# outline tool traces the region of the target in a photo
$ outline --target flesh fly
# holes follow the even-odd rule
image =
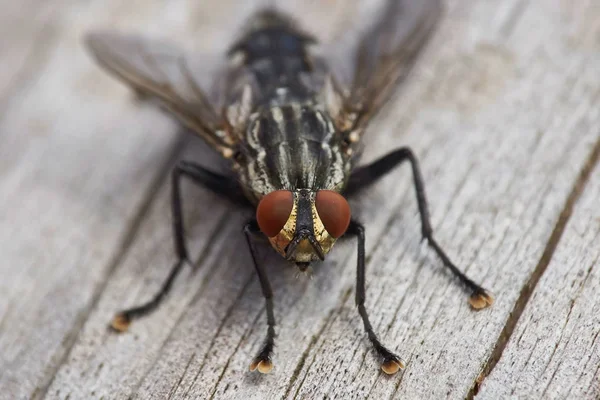
[[[227,53],[228,62],[223,71],[223,84],[216,100],[208,96],[183,55],[175,46],[135,36],[108,32],[91,32],[86,38],[87,47],[104,68],[140,93],[158,100],[186,126],[203,139],[229,162],[233,177],[222,175],[195,163],[183,161],[176,166],[172,175],[172,213],[177,260],[161,290],[146,304],[118,313],[111,324],[114,329],[124,332],[133,319],[149,313],[158,306],[189,257],[185,242],[180,189],[180,179],[186,178],[242,206],[255,207],[255,216],[243,229],[266,302],[268,336],[249,368],[264,373],[271,372],[275,333],[272,290],[264,268],[257,262],[254,236],[265,235],[276,252],[305,271],[313,261],[324,260],[340,236],[355,237],[357,241],[357,272],[356,303],[367,334],[381,361],[381,369],[390,375],[404,367],[404,362],[380,342],[371,325],[365,306],[365,227],[353,218],[346,198],[364,189],[403,162],[411,164],[424,239],[470,294],[469,302],[474,309],[481,309],[493,304],[493,297],[459,270],[434,239],[419,164],[410,147],[399,148],[366,166],[358,167],[363,135],[368,123],[390,95],[396,82],[405,76],[433,30],[440,15],[439,0],[390,0],[382,7],[380,17],[359,37],[346,62],[313,52],[318,41],[287,16],[274,9],[263,10],[254,15]]]

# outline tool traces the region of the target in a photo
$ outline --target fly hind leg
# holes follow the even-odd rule
[[[242,205],[248,204],[237,183],[229,178],[213,172],[193,163],[181,161],[172,172],[172,185],[171,200],[173,224],[173,235],[177,260],[173,266],[167,278],[157,293],[147,302],[138,306],[117,313],[113,319],[111,325],[114,330],[121,332],[126,331],[132,320],[148,314],[155,310],[170,290],[173,283],[185,263],[189,263],[189,254],[185,244],[183,219],[182,214],[181,181],[183,177],[189,178],[193,182],[229,199],[235,203]]]
[[[470,293],[469,303],[475,309],[479,310],[492,305],[494,300],[492,295],[460,271],[433,237],[433,230],[431,226],[429,213],[423,180],[420,170],[418,161],[411,149],[407,147],[402,147],[388,154],[371,164],[360,168],[353,173],[351,177],[345,194],[349,196],[372,184],[390,171],[403,161],[407,161],[411,164],[421,222],[423,239],[427,240],[429,245],[436,253],[443,263]]]

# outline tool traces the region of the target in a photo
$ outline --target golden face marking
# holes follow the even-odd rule
[[[293,240],[296,234],[296,226],[298,211],[298,196],[295,195],[293,208],[287,221],[279,233],[275,236],[269,238],[270,243],[277,252],[286,258],[286,250],[291,241]],[[324,255],[328,253],[335,243],[336,239],[329,234],[325,228],[321,219],[318,214],[315,204],[314,196],[311,196],[311,214],[312,218],[314,235],[316,240],[320,245]],[[308,239],[305,239],[300,241],[290,261],[299,262],[310,262],[320,260],[318,255]]]
[[[293,238],[295,233],[297,214],[297,201],[294,197],[294,202],[292,210],[288,219],[281,231],[275,236],[269,238],[269,240],[274,249],[278,251],[281,255],[285,257],[285,250],[287,246]]]

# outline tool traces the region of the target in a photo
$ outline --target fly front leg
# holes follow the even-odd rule
[[[365,230],[363,225],[353,220],[352,219],[345,235],[357,236],[357,267],[356,296],[355,301],[360,315],[363,321],[364,327],[369,339],[377,353],[382,359],[381,369],[387,374],[394,374],[400,369],[404,369],[405,365],[402,359],[386,348],[380,341],[374,332],[365,307],[366,292],[365,283]]]
[[[127,330],[132,320],[148,314],[155,310],[170,290],[173,282],[182,269],[183,265],[189,261],[189,254],[185,243],[183,218],[182,217],[181,180],[184,177],[190,178],[193,182],[229,199],[236,203],[243,203],[245,199],[236,181],[208,170],[198,165],[189,162],[181,161],[172,172],[172,188],[171,197],[173,232],[174,242],[177,259],[164,283],[150,301],[130,309],[119,312],[113,319],[111,325],[116,331],[123,332]]]
[[[244,225],[244,231],[255,269],[257,273],[261,287],[262,292],[266,302],[267,324],[267,336],[261,349],[250,365],[250,371],[257,370],[262,373],[268,373],[273,369],[272,356],[274,348],[275,328],[275,321],[273,309],[273,294],[271,286],[263,266],[257,262],[256,253],[255,249],[252,243],[252,236],[261,232],[257,222],[254,220]]]
[[[407,147],[403,147],[396,150],[369,165],[360,168],[353,173],[349,181],[345,194],[349,196],[376,182],[380,178],[404,161],[410,162],[412,170],[421,222],[423,239],[427,240],[429,245],[436,253],[445,265],[463,285],[470,293],[469,303],[475,309],[482,309],[492,305],[494,300],[493,296],[458,269],[433,237],[433,230],[430,223],[430,218],[423,180],[420,170],[418,161],[411,149]]]

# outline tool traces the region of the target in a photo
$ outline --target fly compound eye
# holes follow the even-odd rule
[[[345,198],[337,192],[326,190],[322,190],[317,192],[315,201],[315,205],[319,216],[326,230],[332,237],[337,238],[343,235],[346,231],[350,222],[351,214],[349,205]]]
[[[256,218],[261,231],[268,237],[274,237],[281,231],[289,218],[292,211],[294,202],[292,192],[287,190],[278,190],[265,195],[261,200],[258,205],[256,213]]]

